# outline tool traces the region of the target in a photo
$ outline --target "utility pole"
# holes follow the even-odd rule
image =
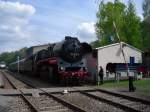
[[[17,68],[19,74],[19,58],[21,57],[17,56]]]
[[[116,34],[118,39],[121,51],[126,65],[127,75],[129,78],[129,91],[132,92],[130,91],[134,92],[135,90],[135,88],[133,84],[133,77],[128,73],[130,73],[128,64],[126,60],[124,51],[123,50],[121,42],[117,29],[115,22],[113,20],[113,25],[115,29]]]
[[[120,47],[124,60],[124,61],[126,65],[127,72],[127,76],[129,76],[129,69],[128,64],[126,60],[124,51],[123,50],[121,42],[117,29],[115,22],[113,20],[113,25],[115,29],[116,33],[119,43]]]

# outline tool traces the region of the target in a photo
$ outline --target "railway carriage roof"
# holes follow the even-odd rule
[[[13,65],[18,63],[18,62],[18,61],[16,61],[9,64],[12,65]],[[22,59],[20,60],[19,60],[19,64],[20,62],[24,62],[25,60],[26,59]]]

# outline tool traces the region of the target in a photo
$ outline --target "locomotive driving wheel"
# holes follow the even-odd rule
[[[54,72],[53,68],[49,66],[48,69],[48,78],[52,84],[53,82],[54,84]]]
[[[45,70],[47,78],[47,80],[51,83],[59,84],[57,83],[59,83],[59,78],[58,74],[56,70],[57,67],[53,66],[47,66],[46,70]]]
[[[59,79],[61,80],[59,82],[61,86],[66,86],[66,78],[61,76],[60,77]]]
[[[72,84],[74,86],[78,86],[79,84],[79,78],[75,77],[72,77],[70,80],[70,84]]]
[[[48,70],[47,66],[41,66],[39,72],[40,79],[41,77],[43,80],[47,80],[49,71]]]

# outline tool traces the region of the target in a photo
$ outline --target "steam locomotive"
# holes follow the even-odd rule
[[[19,72],[32,74],[34,76],[39,76],[43,78],[48,78],[51,82],[60,83],[65,83],[63,84],[70,83],[75,83],[77,84],[82,80],[89,75],[86,66],[86,61],[84,57],[87,53],[92,52],[92,48],[89,44],[85,43],[81,43],[78,39],[74,37],[66,36],[64,40],[60,42],[46,45],[46,48],[40,48],[40,50],[32,50],[32,53],[26,58],[19,61],[20,62],[17,61],[9,65],[10,70],[15,71],[17,71],[19,68]],[[33,52],[36,51],[38,52]]]

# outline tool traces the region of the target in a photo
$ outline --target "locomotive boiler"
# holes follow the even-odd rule
[[[84,57],[87,53],[92,52],[92,49],[90,45],[86,43],[81,43],[78,39],[74,37],[66,36],[64,40],[60,42],[56,43],[49,44],[43,47],[42,49],[38,50],[37,49],[32,51],[32,53],[27,53],[29,54],[27,58],[26,58],[21,61],[20,60],[21,70],[20,72],[27,73],[31,74],[35,76],[39,76],[43,78],[50,78],[48,79],[52,82],[61,83],[79,83],[81,79],[82,80],[89,75],[86,66],[86,61]],[[15,65],[13,62],[12,66],[10,63],[10,68]],[[18,67],[13,67],[16,68]]]

